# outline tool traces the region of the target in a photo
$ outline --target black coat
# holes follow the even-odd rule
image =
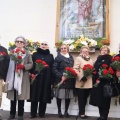
[[[30,89],[31,87],[30,92],[30,101],[39,101],[39,102],[41,101],[47,103],[51,103],[51,86],[53,78],[52,71],[52,67],[54,60],[53,56],[54,55],[50,54],[49,50],[42,50],[40,47],[39,49],[38,47],[37,52],[34,53],[32,57],[34,65],[33,66],[33,67],[30,72],[34,74],[36,73],[35,68],[35,61],[38,59],[40,59],[46,62],[49,66],[48,68],[43,69],[40,73],[36,78],[36,81],[35,79],[32,85],[31,83]]]
[[[97,87],[93,87],[90,98],[90,104],[96,106],[105,108],[109,109],[110,105],[110,99],[111,101],[110,97],[104,97],[103,94],[103,89],[104,85],[105,85],[110,82],[112,82],[108,80],[103,78],[100,78],[99,77],[98,73],[99,69],[102,65],[103,64],[107,64],[109,68],[109,65],[110,67],[112,57],[109,55],[102,55],[98,56],[98,57],[94,65],[95,71],[96,69],[97,74],[93,75],[93,84],[95,84],[95,81],[99,78],[100,80],[100,82],[98,86]]]
[[[53,73],[55,77],[55,85],[59,83],[61,81],[61,77],[62,77],[65,70],[65,67],[73,67],[74,61],[73,57],[69,54],[71,56],[68,58],[65,57],[59,53],[57,57],[55,59],[53,66]],[[60,88],[73,89],[75,84],[74,83],[75,80],[73,79],[68,79],[70,80],[66,80],[64,83],[64,84],[61,85]]]
[[[8,69],[10,59],[8,54],[7,49],[1,46],[0,47],[0,52],[5,52],[6,53],[6,57],[5,55],[3,60],[0,60],[0,79],[2,79],[6,80],[6,77]]]

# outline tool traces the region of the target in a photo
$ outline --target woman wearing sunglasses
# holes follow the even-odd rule
[[[27,50],[24,49],[25,43],[26,41],[24,37],[20,36],[16,38],[15,41],[16,48],[15,49],[11,51],[10,56],[10,61],[7,76],[6,80],[8,83],[8,91],[7,98],[11,100],[10,103],[10,115],[8,119],[9,120],[14,119],[16,114],[16,104],[18,100],[18,116],[17,120],[23,120],[24,108],[24,100],[26,100],[30,98],[30,86],[29,71],[32,67],[33,65],[32,58],[30,54]]]
[[[30,93],[31,108],[30,117],[31,119],[37,117],[37,110],[38,112],[38,116],[42,118],[46,117],[45,116],[45,114],[47,103],[51,103],[51,86],[53,78],[52,71],[52,67],[54,60],[52,53],[51,55],[49,50],[48,43],[46,41],[42,41],[40,46],[37,50],[37,52],[33,53],[32,60],[33,58],[33,65],[34,63],[33,67],[30,72],[32,73],[30,74],[39,74],[34,78],[34,82],[32,84],[31,82],[30,88],[31,86]],[[36,60],[41,60],[45,62],[49,66],[44,68],[40,71],[41,72],[36,71]],[[38,107],[39,104],[39,109]]]
[[[69,49],[68,45],[64,44],[63,43],[60,47],[60,53],[58,53],[57,58],[56,56],[55,61],[53,65],[53,71],[55,78],[55,85],[56,85],[60,82],[64,80],[65,80],[63,84],[60,87],[56,88],[55,92],[56,102],[57,100],[58,113],[58,117],[61,118],[65,117],[69,117],[68,110],[70,102],[70,99],[73,98],[73,91],[74,85],[74,81],[75,80],[71,79],[66,80],[65,76],[63,74],[65,70],[65,67],[73,67],[74,61],[73,57],[69,54]],[[65,99],[65,106],[64,117],[62,114],[61,107],[61,103],[62,99]]]

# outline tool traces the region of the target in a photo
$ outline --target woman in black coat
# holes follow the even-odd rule
[[[41,44],[40,48],[37,49],[37,52],[34,53],[32,57],[34,65],[31,71],[31,74],[37,74],[37,71],[35,69],[35,61],[39,59],[45,61],[48,65],[49,67],[48,68],[44,68],[37,76],[33,83],[31,84],[30,89],[31,87],[30,92],[31,109],[31,114],[30,118],[35,118],[37,116],[37,112],[38,104],[39,102],[39,106],[38,115],[40,117],[45,117],[45,115],[46,107],[47,103],[51,103],[51,86],[53,78],[52,73],[52,67],[54,60],[52,53],[51,55],[49,49],[48,50],[48,45],[46,41],[43,41]]]
[[[74,83],[74,79],[65,80],[67,79],[63,76],[64,70],[65,72],[65,67],[73,67],[74,62],[73,57],[67,52],[69,52],[69,48],[66,44],[62,44],[60,48],[60,53],[58,53],[57,57],[55,59],[53,66],[53,71],[55,78],[55,85],[57,85],[62,80],[65,82],[58,88],[56,88],[55,93],[56,101],[57,99],[58,115],[61,119],[63,116],[61,112],[61,100],[64,99],[65,99],[65,111],[64,115],[65,117],[69,117],[68,110],[69,105],[70,103],[70,99],[73,98],[73,93]]]
[[[94,65],[94,67],[96,72],[97,73],[93,75],[93,84],[95,84],[97,79],[99,79],[100,82],[98,86],[93,88],[92,92],[91,93],[90,100],[90,104],[98,107],[100,116],[98,119],[99,120],[107,120],[108,115],[110,107],[110,105],[111,97],[104,97],[103,94],[103,87],[108,83],[113,82],[110,80],[109,82],[109,80],[104,78],[100,78],[98,72],[99,72],[99,68],[103,65],[101,64],[107,64],[109,68],[110,66],[112,57],[109,54],[110,51],[108,47],[106,45],[102,47],[101,46],[100,53],[101,51],[101,55],[99,55]]]

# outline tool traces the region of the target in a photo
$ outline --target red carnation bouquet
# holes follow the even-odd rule
[[[93,66],[89,64],[85,64],[83,68],[82,67],[84,74],[84,76],[89,77],[87,76],[92,76],[93,70],[94,72],[94,67]]]
[[[112,68],[113,67],[108,67],[108,65],[106,64],[102,64],[102,65],[99,70],[98,75],[99,73],[99,78],[109,79],[113,78],[114,72]],[[96,85],[95,83],[94,85],[96,88],[100,82],[100,80],[98,78],[96,81]]]
[[[4,52],[0,52],[0,61],[2,61],[6,55],[6,53]]]
[[[118,56],[116,56],[112,58],[112,62],[111,65],[116,71],[117,69],[116,73],[118,74],[116,74],[118,78],[118,83],[120,83],[120,57]]]
[[[31,84],[33,83],[36,77],[44,68],[48,68],[49,67],[47,63],[45,61],[38,59],[35,61],[35,70],[39,73],[35,74],[30,74],[31,78],[32,79]]]
[[[113,78],[114,72],[112,68],[110,66],[109,68],[107,64],[102,64],[101,68],[100,68],[98,73],[100,78],[110,79]]]
[[[90,76],[92,76],[94,69],[94,67],[93,66],[89,64],[85,64],[82,69],[83,71],[83,73],[86,78]],[[82,80],[81,79],[82,83],[81,87],[83,87],[86,81],[87,80]]]
[[[25,51],[21,49],[17,48],[13,50],[10,52],[10,57],[14,62],[15,60],[16,67],[16,71],[18,74],[18,76],[20,76],[21,70],[24,69],[24,65],[21,64],[23,60],[22,57],[24,54],[25,56]]]
[[[63,76],[65,76],[66,80],[69,79],[78,77],[77,76],[77,74],[73,68],[67,67],[65,69],[65,73],[64,71]],[[60,82],[56,85],[55,84],[55,88],[59,88],[64,82],[64,80],[60,80],[62,81]]]

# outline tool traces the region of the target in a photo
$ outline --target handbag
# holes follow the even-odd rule
[[[116,83],[112,83],[110,84],[106,84],[103,88],[103,96],[106,97],[115,97],[119,95],[120,93],[119,89]]]
[[[2,92],[5,93],[9,92],[8,91],[8,82],[3,82],[2,88]]]

